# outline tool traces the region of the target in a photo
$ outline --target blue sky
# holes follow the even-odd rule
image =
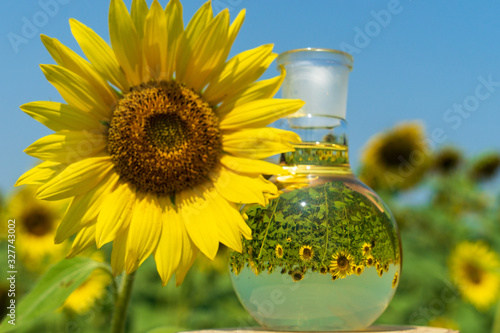
[[[458,145],[471,157],[488,150],[500,150],[499,120],[500,104],[500,44],[497,37],[500,30],[500,2],[387,0],[381,1],[299,0],[212,0],[216,12],[228,6],[233,19],[242,8],[247,8],[247,18],[229,56],[262,44],[273,43],[277,53],[297,48],[316,47],[347,50],[354,56],[354,68],[350,77],[347,116],[350,129],[351,162],[355,167],[362,148],[371,136],[402,121],[419,119],[423,122],[433,145]],[[62,101],[56,90],[46,81],[39,67],[39,63],[54,63],[42,45],[39,35],[44,34],[54,37],[81,54],[77,44],[70,33],[68,18],[75,18],[92,28],[109,42],[107,23],[109,1],[45,0],[26,0],[21,2],[2,1],[0,5],[1,114],[0,131],[1,167],[0,188],[2,192],[10,191],[16,179],[33,165],[34,160],[22,152],[30,143],[51,132],[19,110],[19,105],[36,100]],[[185,23],[204,1],[183,0]],[[273,63],[263,78],[275,76],[277,71]],[[163,7],[167,1],[159,0]]]

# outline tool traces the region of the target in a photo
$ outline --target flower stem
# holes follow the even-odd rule
[[[116,299],[115,303],[115,307],[112,322],[111,329],[111,333],[124,333],[125,326],[127,315],[127,311],[130,301],[133,284],[135,276],[135,272],[128,275],[125,274],[122,278],[120,290]]]

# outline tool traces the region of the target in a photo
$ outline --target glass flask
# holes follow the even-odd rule
[[[383,313],[393,296],[399,281],[402,257],[400,236],[394,217],[376,193],[354,176],[349,165],[347,134],[345,120],[348,76],[352,68],[353,58],[348,54],[333,50],[309,48],[289,51],[279,55],[277,62],[286,69],[287,74],[282,86],[282,97],[287,98],[299,98],[306,102],[303,108],[287,118],[284,126],[300,135],[302,143],[295,145],[295,151],[281,155],[284,173],[270,178],[283,193],[265,207],[257,206],[244,207],[252,233],[253,240],[243,240],[243,253],[230,252],[230,266],[232,283],[240,301],[254,319],[266,329],[296,331],[319,331],[356,330],[368,327]]]

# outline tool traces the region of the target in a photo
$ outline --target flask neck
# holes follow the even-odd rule
[[[281,162],[296,169],[313,170],[337,168],[338,169],[349,169],[347,127],[345,120],[347,95],[348,76],[352,68],[353,58],[348,54],[334,50],[308,48],[290,51],[280,54],[277,60],[278,65],[283,67],[286,71],[286,76],[281,88],[283,98],[301,99],[306,102],[302,108],[282,121],[279,127],[295,132],[301,137],[302,143],[295,146],[295,151],[283,154]]]

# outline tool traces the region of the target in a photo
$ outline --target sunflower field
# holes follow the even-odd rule
[[[449,146],[432,150],[425,146],[426,137],[422,124],[414,122],[408,122],[373,137],[362,152],[359,173],[361,179],[375,189],[391,208],[399,225],[403,246],[403,267],[398,290],[388,308],[377,323],[428,326],[456,329],[463,333],[496,332],[500,329],[497,312],[500,288],[500,208],[497,173],[500,168],[500,152],[486,152],[467,158],[457,147]],[[174,332],[207,328],[252,326],[256,324],[240,304],[233,291],[229,275],[227,248],[222,245],[213,261],[200,255],[181,286],[177,287],[172,280],[163,288],[152,258],[147,259],[136,275],[136,286],[132,296],[130,314],[126,326],[129,332]],[[26,187],[2,197],[2,215],[5,220],[10,216],[18,216],[17,225],[18,238],[17,276],[23,276],[16,283],[16,292],[23,297],[38,283],[45,272],[66,256],[70,250],[70,243],[52,244],[55,231],[69,202],[46,202],[33,199],[33,188]],[[104,270],[97,269],[77,288],[58,310],[18,324],[16,332],[107,332],[113,305],[113,283]],[[8,312],[9,276],[2,276],[0,284],[0,309],[2,319]],[[112,248],[105,246],[99,251],[90,249],[81,256],[90,256],[97,262],[110,259]],[[8,244],[6,226],[2,225],[0,245],[5,252]],[[307,255],[308,248],[304,248],[301,255]]]

